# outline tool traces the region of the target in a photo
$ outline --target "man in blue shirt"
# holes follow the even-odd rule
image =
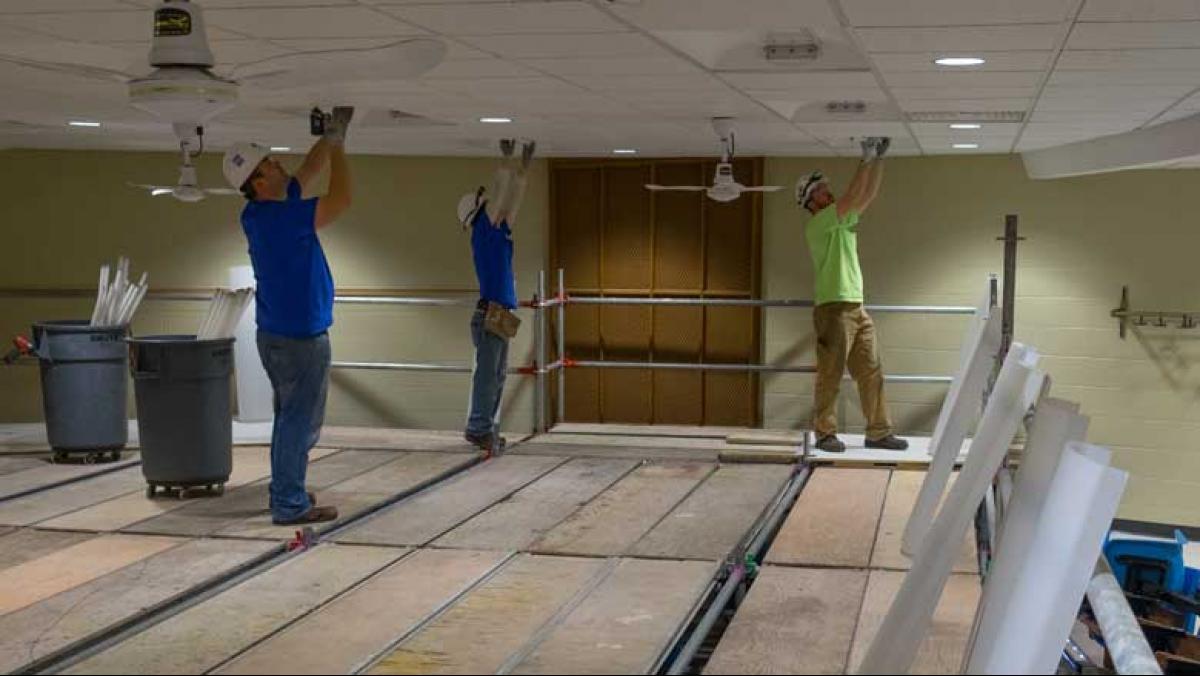
[[[476,351],[468,418],[464,436],[466,440],[488,452],[503,450],[505,440],[499,436],[498,416],[506,377],[509,337],[488,329],[486,321],[490,305],[493,313],[510,312],[518,306],[513,268],[513,250],[512,229],[522,202],[526,185],[526,173],[534,155],[535,145],[532,141],[524,143],[520,162],[514,157],[515,139],[505,139],[500,142],[502,161],[494,176],[491,193],[482,187],[461,197],[456,215],[464,229],[470,229],[473,259],[480,290],[480,297],[471,321],[471,335]]]
[[[336,520],[336,507],[315,505],[315,496],[306,492],[305,482],[309,452],[319,438],[325,410],[331,354],[327,330],[333,323],[334,282],[316,230],[332,224],[351,204],[351,192],[343,139],[354,109],[337,107],[326,124],[324,136],[314,145],[293,177],[260,145],[239,143],[224,155],[224,172],[228,181],[245,195],[247,202],[240,216],[257,282],[256,297],[259,353],[274,390],[275,416],[271,447],[270,510],[274,524],[287,525]],[[327,164],[330,170],[328,191],[320,197],[306,197]]]

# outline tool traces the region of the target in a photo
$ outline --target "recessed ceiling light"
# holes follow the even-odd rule
[[[614,149],[613,152],[614,154],[623,155],[632,155],[637,153],[637,149],[622,148],[618,149]]]
[[[482,117],[478,120],[482,123],[495,124],[504,124],[511,123],[512,119],[508,117]]]
[[[67,123],[71,126],[82,127],[100,127],[102,123],[93,121],[86,121],[74,120]]]
[[[980,147],[978,143],[956,143],[952,145],[954,149],[977,149]]]
[[[962,130],[976,130],[981,129],[982,125],[977,123],[955,123],[949,125],[951,129]]]
[[[985,59],[978,57],[943,57],[935,60],[935,64],[946,66],[955,66],[960,67],[981,65],[985,63]]]
[[[273,152],[287,152],[291,151],[291,147],[281,146],[273,146],[269,148]]]

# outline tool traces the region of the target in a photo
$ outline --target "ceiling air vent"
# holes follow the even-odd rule
[[[906,113],[907,121],[915,123],[970,122],[1007,123],[1020,123],[1025,120],[1025,111],[915,111]]]
[[[766,60],[774,62],[789,61],[809,61],[817,59],[820,55],[820,44],[814,35],[805,29],[799,32],[785,33],[774,33],[769,35],[763,49],[763,55]]]
[[[866,111],[867,105],[864,101],[831,101],[826,104],[825,111],[831,114],[845,114],[849,115],[856,114],[861,114]]]

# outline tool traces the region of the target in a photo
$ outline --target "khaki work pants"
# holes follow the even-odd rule
[[[876,333],[873,321],[861,303],[834,302],[820,305],[813,310],[817,342],[817,370],[813,427],[817,439],[837,433],[836,403],[843,374],[847,368],[858,386],[864,415],[867,420],[866,438],[877,440],[892,434],[892,425],[888,415],[883,388],[883,375],[876,344]]]

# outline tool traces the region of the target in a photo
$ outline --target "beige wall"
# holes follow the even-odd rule
[[[1200,225],[1200,171],[1145,171],[1044,182],[1027,180],[1018,157],[890,159],[880,198],[861,222],[859,244],[869,303],[973,305],[989,272],[1001,273],[1004,214],[1019,213],[1023,241],[1019,253],[1016,339],[1038,347],[1057,396],[1077,401],[1092,419],[1089,441],[1113,448],[1116,464],[1132,473],[1121,518],[1200,525],[1200,330],[1147,329],[1123,342],[1109,311],[1118,305],[1122,284],[1129,284],[1135,307],[1200,310]],[[877,314],[885,371],[895,374],[949,374],[954,369],[964,318]],[[764,232],[764,296],[775,298],[812,298],[812,267],[802,235],[803,220],[786,191],[766,197]],[[764,379],[764,421],[767,427],[796,427],[810,416],[812,379],[806,375],[781,375]],[[770,310],[766,325],[764,354],[772,361],[812,363],[811,318],[807,311]],[[946,387],[896,384],[887,389],[901,431],[929,433]],[[816,167],[826,171],[835,187],[844,188],[856,162],[845,160],[773,159],[767,162],[766,182],[790,186],[799,175]],[[856,394],[843,394],[842,413],[849,429],[862,430]]]
[[[0,227],[5,235],[0,248],[0,287],[95,287],[99,265],[124,254],[132,258],[135,271],[149,271],[152,288],[198,288],[225,284],[228,266],[247,264],[246,244],[237,221],[241,198],[213,198],[198,204],[183,204],[127,187],[124,182],[172,182],[178,173],[173,155],[100,152],[5,152],[0,153]],[[339,288],[410,289],[417,295],[438,295],[475,288],[468,238],[455,223],[454,207],[460,194],[489,179],[494,161],[465,159],[354,157],[351,163],[355,189],[355,205],[342,220],[320,234]],[[469,308],[409,308],[338,305],[331,333],[335,359],[370,361],[430,361],[469,364],[472,353],[468,327]],[[340,370],[333,375],[327,421],[337,424],[361,424],[456,429],[464,423],[469,377],[465,374],[429,374]],[[516,235],[518,291],[522,299],[532,296],[545,249],[547,186],[544,162],[536,164]],[[0,421],[25,421],[41,419],[37,368],[0,368]],[[28,331],[31,320],[88,316],[90,302],[66,300],[24,301],[0,297],[0,337]],[[198,303],[146,302],[134,325],[136,335],[193,331],[205,306]],[[512,378],[504,409],[505,428],[525,432],[532,428],[531,389],[525,378]],[[510,363],[520,366],[531,357],[531,321],[515,342]],[[220,185],[219,155],[211,153],[198,167],[203,184]],[[284,161],[295,167],[298,155]]]
[[[1122,342],[1108,313],[1118,302],[1121,284],[1130,284],[1136,306],[1200,310],[1198,276],[1200,175],[1193,171],[1150,171],[1048,182],[1029,182],[1015,157],[891,159],[881,197],[861,225],[860,248],[871,303],[972,304],[989,272],[1000,272],[1003,216],[1011,212],[1022,216],[1016,337],[1041,349],[1057,395],[1079,401],[1092,420],[1091,441],[1113,447],[1118,464],[1133,473],[1121,517],[1196,525],[1200,516],[1200,330],[1151,329]],[[169,181],[176,176],[175,157],[165,154],[0,151],[0,286],[94,287],[98,265],[125,253],[161,287],[210,287],[224,282],[227,266],[246,263],[245,244],[236,222],[238,201],[218,198],[195,206],[151,198],[123,185],[125,181]],[[452,291],[473,286],[468,243],[449,216],[459,193],[489,177],[491,160],[354,157],[356,203],[349,216],[322,235],[338,286]],[[342,371],[333,378],[329,422],[452,429],[462,425],[467,394],[467,376]],[[465,310],[338,307],[333,337],[335,359],[466,362],[471,354]],[[951,373],[966,320],[959,317],[878,316],[886,369],[892,373]],[[789,189],[765,198],[763,289],[768,298],[811,298],[811,266]],[[544,163],[537,164],[516,239],[519,294],[531,296],[545,251],[547,181]],[[807,311],[769,310],[764,353],[773,362],[812,363],[811,320]],[[812,378],[801,374],[764,378],[764,423],[770,427],[796,427],[809,418]],[[39,420],[40,396],[36,367],[0,368],[0,422]],[[929,432],[946,387],[896,384],[889,388],[893,411],[903,432]],[[0,297],[0,337],[26,331],[32,319],[87,315],[90,303],[59,300],[23,301]],[[159,302],[145,305],[134,328],[138,334],[184,331],[197,324],[201,305]],[[768,159],[766,181],[789,186],[803,172],[818,165],[843,186],[855,163],[845,160]],[[509,430],[530,429],[530,383],[521,378],[520,392],[505,404]],[[528,362],[532,326],[525,324],[511,363]],[[852,392],[842,408],[848,429],[862,426]],[[199,168],[207,183],[219,182],[219,167],[213,154]]]

